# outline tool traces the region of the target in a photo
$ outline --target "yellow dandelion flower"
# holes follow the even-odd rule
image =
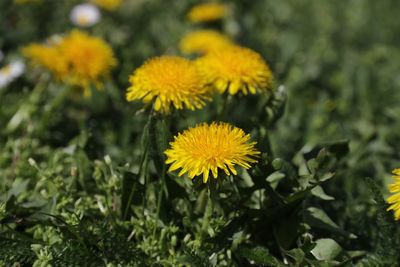
[[[387,201],[390,205],[388,209],[386,210],[393,210],[394,212],[394,216],[396,220],[400,220],[400,168],[398,168],[393,170],[393,174],[394,183],[390,184],[389,184],[388,188],[391,193],[393,193],[393,195],[387,198]]]
[[[67,82],[87,89],[92,83],[99,87],[101,87],[100,79],[108,75],[110,71],[117,63],[111,47],[105,42],[101,38],[89,36],[87,33],[75,30],[70,33],[69,35],[65,36],[59,44],[59,48],[63,56],[68,59],[69,71],[67,79]]]
[[[91,0],[91,4],[92,3],[106,10],[111,11],[112,11],[116,9],[121,5],[123,0]]]
[[[46,69],[53,73],[58,79],[63,79],[68,72],[68,63],[65,57],[61,53],[57,47],[47,45],[37,44],[31,44],[22,48],[22,54],[31,60],[33,64]]]
[[[66,83],[83,88],[86,96],[90,93],[89,88],[90,84],[95,84],[99,89],[102,86],[101,79],[108,75],[110,71],[117,63],[110,46],[100,38],[90,36],[86,33],[76,30],[69,34],[47,44],[30,44],[22,49],[23,55],[30,59],[32,63],[48,70],[59,79]]]
[[[201,4],[197,5],[190,9],[187,15],[188,20],[195,23],[204,22],[208,22],[217,20],[221,19],[226,15],[227,11],[226,6],[223,5],[218,3],[203,3],[205,4]]]
[[[250,49],[238,46],[230,46],[223,49],[212,52],[196,60],[197,65],[200,73],[205,80],[216,88],[220,93],[224,93],[226,91],[233,95],[240,91],[245,95],[249,93],[254,94],[272,89],[271,88],[273,77],[271,70],[261,55]]]
[[[232,41],[226,36],[214,30],[198,30],[193,32],[192,32],[183,37],[180,43],[180,48],[183,53],[188,54],[205,54],[217,50],[224,48],[224,47],[232,45]]]
[[[150,103],[154,101],[154,110],[164,113],[169,113],[172,107],[179,109],[187,108],[193,110],[201,107],[205,105],[205,100],[209,100],[209,90],[199,75],[195,64],[187,59],[175,56],[162,56],[150,59],[137,69],[129,78],[131,85],[128,89],[126,96],[128,101],[140,99],[145,103]]]
[[[210,125],[204,123],[188,129],[174,137],[174,141],[170,143],[171,148],[164,152],[167,156],[166,164],[170,164],[169,172],[181,169],[178,175],[181,176],[186,173],[192,179],[196,176],[203,175],[203,182],[206,183],[209,177],[210,170],[214,178],[218,178],[218,169],[222,169],[227,175],[238,175],[234,165],[237,165],[247,169],[251,167],[251,163],[257,162],[256,158],[259,156],[260,152],[256,150],[255,146],[256,142],[248,142],[250,139],[250,135],[245,133],[242,129],[233,126],[227,123],[214,123]]]

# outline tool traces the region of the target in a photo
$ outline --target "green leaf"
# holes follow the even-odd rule
[[[306,214],[308,215],[307,218],[309,218],[308,222],[316,223],[314,224],[320,226],[323,228],[339,228],[337,224],[332,221],[324,211],[318,208],[313,207],[309,207]]]
[[[331,172],[327,172],[329,173],[326,173],[322,175],[319,178],[318,176],[318,181],[321,182],[327,181],[328,180],[332,178],[335,174],[336,173]]]
[[[273,189],[276,189],[280,181],[286,177],[284,173],[277,171],[267,177],[267,181],[268,181]]]
[[[280,266],[285,266],[283,263],[270,254],[269,250],[263,247],[256,247],[254,248],[240,248],[238,251],[238,255],[256,264],[260,264],[264,266],[273,266],[271,267]]]
[[[323,200],[334,200],[334,197],[330,196],[326,194],[321,186],[318,186],[314,187],[311,191],[312,195],[313,195]]]
[[[29,180],[18,178],[13,182],[11,189],[7,192],[8,197],[15,196],[17,197],[18,196],[22,193],[26,191],[29,183]]]
[[[316,242],[316,246],[311,251],[315,258],[319,260],[333,260],[341,253],[342,249],[341,247],[335,240],[327,238],[321,238],[323,239],[318,239]]]
[[[305,258],[305,254],[301,249],[297,248],[289,251],[286,251],[286,255],[290,257],[290,258],[294,260],[294,263],[296,263],[296,265],[300,265],[304,260]]]
[[[322,210],[318,208],[314,207],[310,207],[306,210],[305,215],[305,219],[306,223],[313,227],[322,228],[320,229],[325,229],[331,232],[343,235],[349,238],[356,238],[355,234],[348,233],[340,228],[339,227],[336,223],[332,221],[328,215]]]

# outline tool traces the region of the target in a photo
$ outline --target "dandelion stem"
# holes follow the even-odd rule
[[[165,160],[161,154],[162,164],[162,168],[160,177],[161,181],[161,187],[158,193],[157,202],[156,218],[157,222],[160,220],[160,215],[162,200],[164,196],[164,190],[167,197],[168,196],[168,192],[166,188],[166,177],[167,165],[165,164]],[[166,149],[168,142],[167,138],[168,140],[169,122],[165,120],[168,118],[162,117],[160,123],[161,121],[161,131],[157,134],[160,134],[161,138],[159,143],[158,152],[162,152]],[[155,237],[157,227],[155,227],[154,230],[153,234]]]
[[[142,177],[144,170],[148,169],[147,168],[147,164],[149,145],[149,135],[150,123],[151,125],[153,119],[153,115],[151,114],[150,114],[147,122],[144,128],[144,130],[141,139],[143,152],[140,159],[139,169],[138,173],[138,177]],[[135,183],[133,183],[131,190],[129,195],[128,202],[124,211],[123,218],[126,219],[130,208],[134,192],[136,187]],[[146,175],[144,175],[145,179],[145,189],[146,187]],[[145,207],[144,202],[143,204],[143,210]],[[145,201],[145,196],[144,199]]]
[[[161,206],[163,195],[164,190],[165,186],[165,178],[166,168],[166,164],[164,164],[161,176],[161,187],[158,193],[157,202],[156,218],[157,222],[157,224],[160,219],[160,214]],[[155,236],[157,227],[155,227],[153,232],[153,236]]]
[[[270,139],[270,136],[268,132],[266,130],[265,135],[263,138],[263,144],[265,148],[265,150],[272,159],[274,156]]]
[[[212,192],[210,191],[212,190],[209,186],[207,190],[207,195],[208,195],[206,207],[203,217],[202,225],[201,230],[200,242],[203,241],[208,234],[208,229],[211,216],[212,216],[214,205],[211,195]]]
[[[230,103],[232,98],[231,95],[225,95],[221,96],[223,97],[222,103],[222,107],[218,116],[218,118],[221,122],[223,120],[226,112],[228,108],[229,104]]]

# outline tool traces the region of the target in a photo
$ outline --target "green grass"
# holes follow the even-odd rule
[[[168,118],[150,117],[140,102],[127,103],[124,97],[130,74],[148,58],[164,54],[179,54],[178,43],[183,34],[193,28],[185,19],[185,12],[198,1],[127,0],[125,7],[112,13],[103,12],[102,22],[87,31],[106,39],[112,46],[120,62],[102,91],[93,91],[92,97],[86,99],[61,95],[65,87],[44,74],[40,77],[29,68],[22,77],[0,92],[0,266],[81,266],[396,266],[399,262],[399,227],[385,205],[391,169],[399,167],[400,135],[400,75],[400,26],[398,1],[351,0],[347,1],[312,0],[243,0],[227,1],[233,9],[232,15],[223,22],[221,29],[235,38],[236,42],[259,52],[268,62],[276,77],[274,94],[267,96],[235,96],[228,102],[224,114],[220,112],[224,99],[219,95],[202,110],[177,112]],[[248,171],[241,170],[238,176],[211,180],[215,190],[213,211],[207,218],[207,187],[199,179],[191,180],[172,173],[163,174],[164,151],[175,134],[197,123],[225,120],[249,132],[264,154],[258,165]],[[6,61],[18,55],[21,46],[33,41],[40,42],[52,34],[69,32],[72,27],[68,20],[69,9],[79,1],[61,1],[43,0],[42,4],[15,5],[9,0],[0,1],[0,48],[6,55]]]

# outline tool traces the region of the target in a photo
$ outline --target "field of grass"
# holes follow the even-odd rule
[[[0,0],[0,108],[0,266],[279,266],[399,266],[400,228],[393,211],[387,211],[388,185],[393,182],[391,171],[400,167],[400,68],[400,39],[399,0],[352,0],[342,1],[320,0],[243,0],[219,1],[225,8],[225,14],[216,21],[203,23],[189,22],[187,12],[203,1],[196,0],[126,0],[110,10],[99,5],[100,19],[94,26],[80,27],[70,21],[71,9],[84,0]],[[215,30],[227,36],[232,42],[257,52],[268,65],[274,77],[271,84],[251,94],[210,91],[203,104],[193,110],[170,107],[169,113],[158,110],[155,98],[145,103],[140,99],[127,101],[127,89],[140,83],[128,78],[148,60],[163,55],[184,57],[191,66],[207,55],[187,55],[180,50],[180,42],[188,33],[202,28]],[[259,153],[247,169],[235,164],[236,174],[231,170],[228,176],[220,165],[217,180],[212,173],[205,184],[199,171],[192,180],[188,174],[180,175],[179,170],[169,171],[168,151],[181,132],[211,122],[225,122],[241,129],[248,135]],[[33,43],[50,47],[79,31],[111,47],[115,60],[105,60],[110,71],[97,81],[90,80],[87,85],[76,83],[32,61],[24,48]],[[185,74],[174,72],[167,67],[154,75],[156,88],[168,74],[172,77],[166,84],[177,82],[170,88],[178,88]],[[24,62],[24,73],[2,85],[2,80],[12,62]],[[86,53],[79,53],[79,42],[71,47],[79,63],[91,68],[97,61]],[[207,143],[218,142],[202,133],[201,137],[208,140],[196,155],[213,151]],[[62,64],[62,53],[50,58],[50,65]],[[104,48],[92,53],[105,53]]]

